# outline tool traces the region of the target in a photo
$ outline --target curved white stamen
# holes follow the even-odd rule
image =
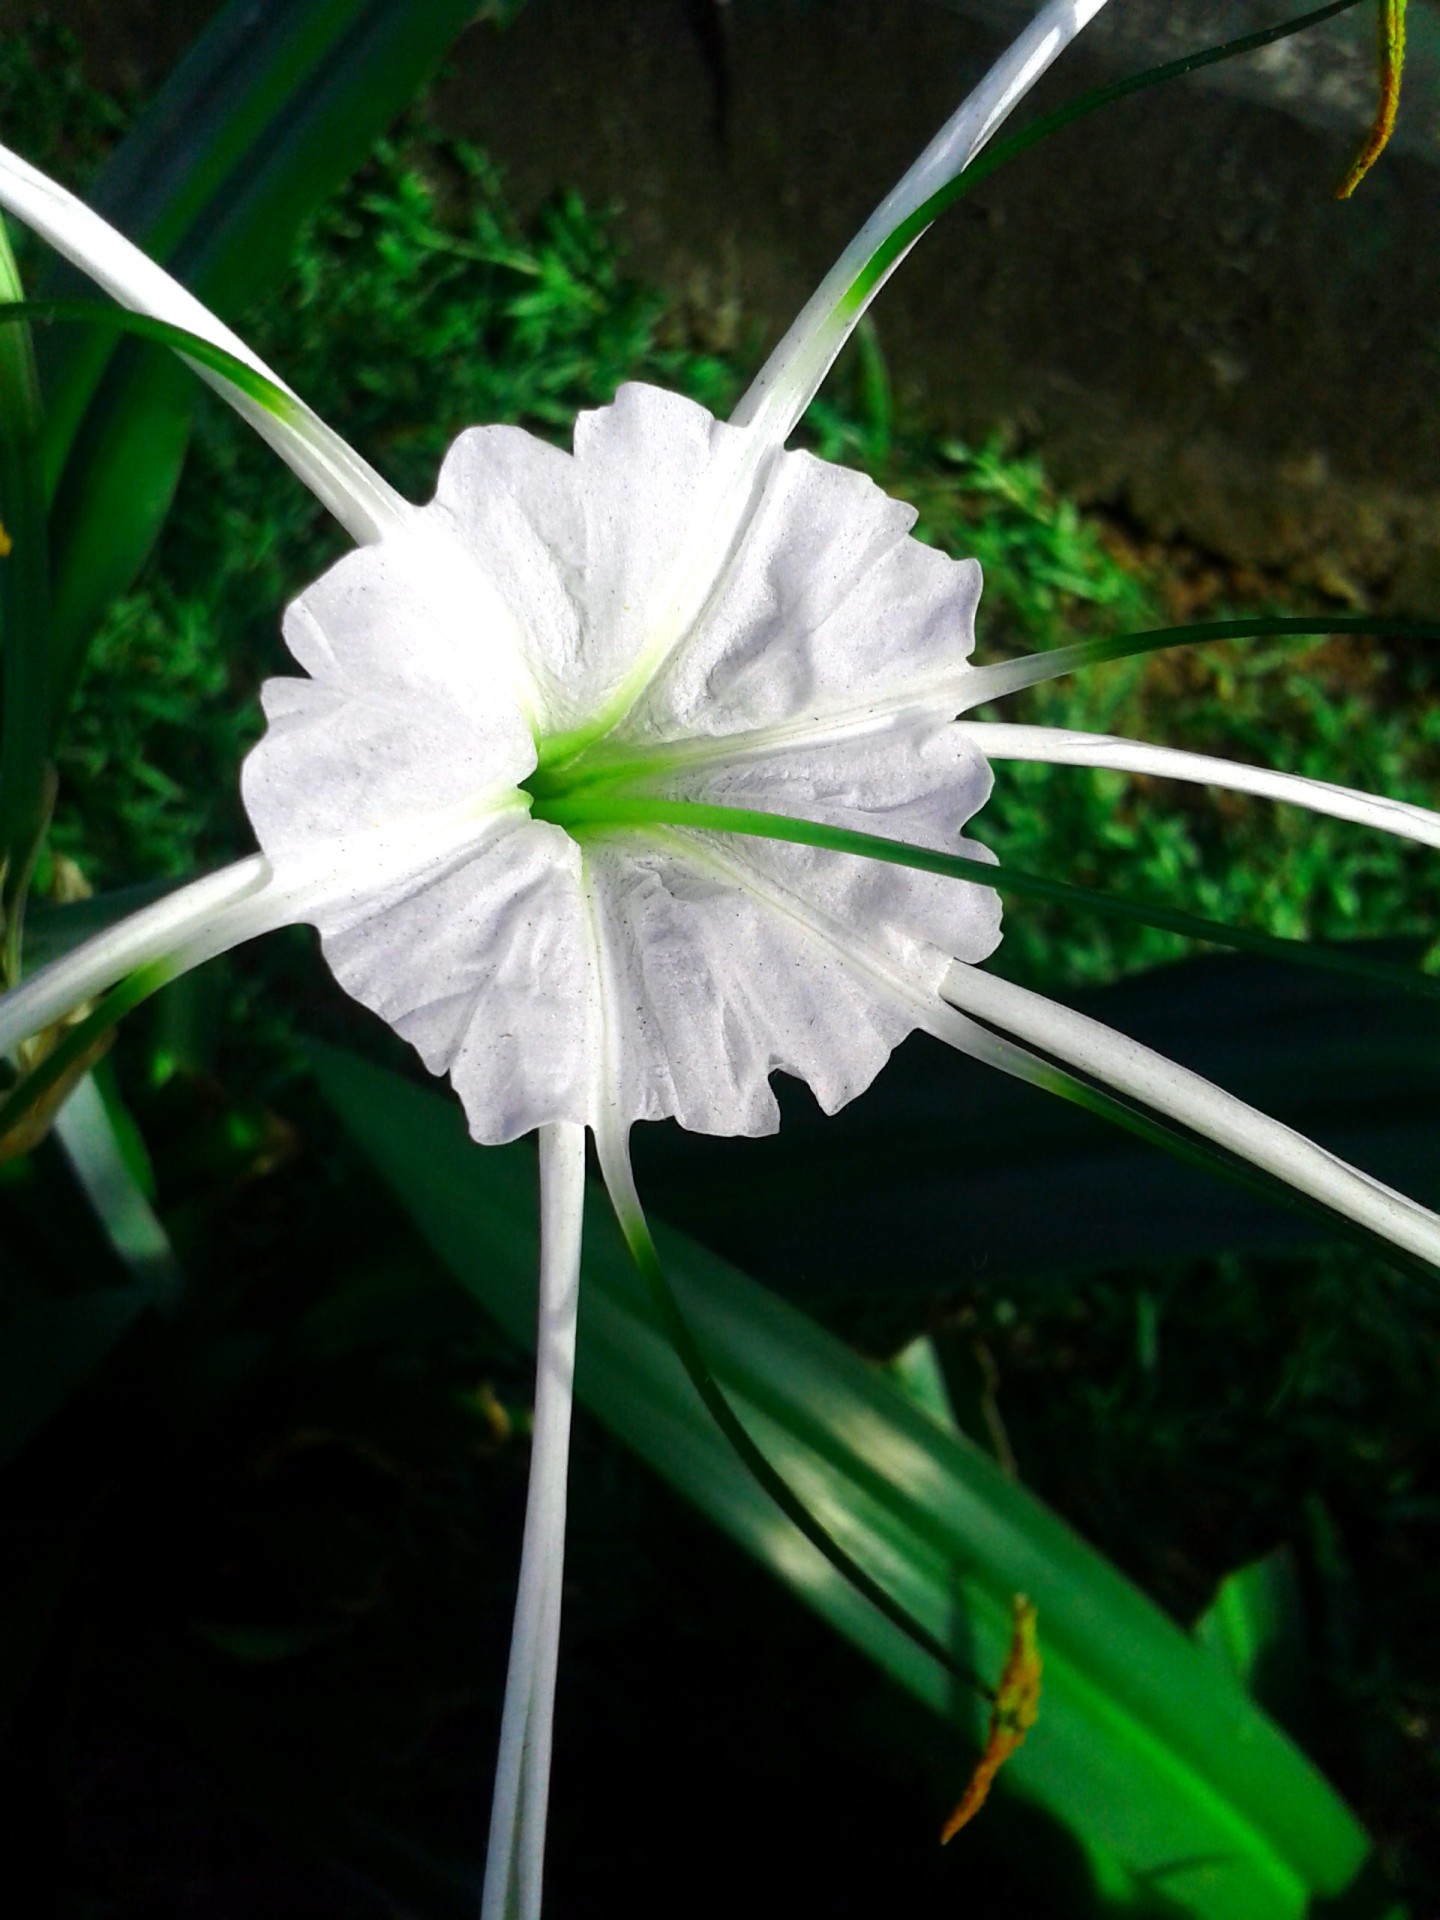
[[[1315,812],[1364,825],[1435,848],[1440,848],[1440,814],[1415,804],[1376,796],[1328,782],[1123,738],[1048,727],[960,721],[959,726],[990,760],[1016,760],[1093,767],[1195,782],[1301,806]]]
[[[1440,1267],[1440,1217],[1185,1068],[1084,1015],[993,974],[956,963],[942,988],[946,1000],[1063,1060],[1156,1112],[1167,1116],[1422,1259]],[[984,1058],[977,1042],[964,1048]]]
[[[134,970],[167,955],[265,887],[271,876],[270,864],[263,856],[253,855],[179,889],[136,912],[54,960],[0,998],[0,1055],[10,1053],[19,1043],[68,1015],[73,1009],[111,987]]]
[[[811,401],[843,344],[903,254],[862,297],[851,292],[867,263],[894,230],[967,166],[1053,61],[1099,12],[1106,0],[1051,0],[984,77],[901,180],[870,216],[792,325],[732,414],[734,425],[754,425],[764,438],[778,444],[785,440]]]
[[[707,844],[700,848],[685,835],[687,851],[764,897],[801,926],[823,947],[865,971],[911,1013],[917,1026],[974,1058],[1022,1078],[1036,1077],[1015,1057],[1012,1045],[970,1019],[972,1013],[1029,1041],[1244,1158],[1322,1204],[1419,1257],[1440,1267],[1440,1217],[1195,1074],[1091,1019],[975,967],[955,963],[945,980],[943,1001],[923,991],[882,954],[836,926],[789,891],[738,866]]]
[[[584,1128],[563,1121],[540,1128],[541,1248],[535,1411],[526,1518],[481,1909],[482,1920],[539,1920],[563,1569],[567,1482],[585,1173]]]
[[[0,203],[127,308],[186,329],[237,357],[290,395],[283,382],[194,296],[84,203],[12,152],[0,146]],[[414,509],[339,436],[294,395],[286,418],[273,413],[214,371],[190,361],[198,375],[219,392],[278,453],[359,544],[372,542],[409,524]]]

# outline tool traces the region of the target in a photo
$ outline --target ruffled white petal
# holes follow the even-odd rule
[[[291,653],[312,678],[360,700],[409,704],[446,713],[487,733],[498,723],[532,725],[536,694],[529,667],[527,631],[487,577],[431,509],[419,509],[404,537],[344,556],[288,607],[283,634]]]
[[[513,426],[485,426],[466,430],[453,442],[441,466],[434,503],[426,513],[455,540],[490,583],[522,641],[547,728],[573,725],[587,705],[578,685],[585,675],[587,530],[582,491],[573,456]]]
[[[981,859],[990,857],[984,848],[961,837],[962,829],[989,796],[990,766],[955,727],[929,719],[913,719],[842,738],[763,753],[746,752],[652,783],[678,798],[783,814]],[[1000,897],[990,889],[843,853],[759,838],[729,839],[717,836],[737,865],[768,875],[865,940],[881,945],[916,978],[938,987],[953,956],[977,961],[992,951],[1000,937]]]
[[[647,837],[600,842],[585,849],[585,873],[600,964],[604,1022],[608,1032],[613,1109],[621,1123],[672,1116],[696,1132],[752,1135],[773,1132],[780,1118],[768,1077],[777,1068],[807,1081],[822,1109],[831,1113],[864,1090],[914,1023],[876,993],[865,975],[837,952],[817,956],[800,925],[749,885],[751,876],[697,842]]]
[[[495,820],[485,841],[392,879],[319,905],[304,916],[318,926],[326,959],[342,986],[413,1044],[432,1073],[449,1073],[475,1138],[487,1143],[507,1141],[551,1121],[589,1119],[591,1028],[594,990],[579,878],[580,851],[566,833],[519,815]]]
[[[443,464],[433,512],[457,532],[524,628],[527,656],[542,696],[546,732],[561,734],[595,720],[650,651],[660,660],[702,609],[753,506],[756,479],[747,460],[748,437],[718,422],[704,408],[675,394],[634,383],[621,386],[612,405],[577,416],[572,455],[562,455],[506,428],[478,428],[461,435]]]
[[[431,517],[458,535],[519,628],[546,734],[609,729],[615,749],[838,718],[856,721],[920,704],[954,712],[972,644],[981,574],[974,562],[956,562],[910,538],[914,509],[887,498],[869,477],[801,454],[776,456],[746,479],[747,440],[679,396],[634,384],[622,387],[613,406],[580,416],[569,457],[510,428],[478,428],[461,436],[445,460]]]
[[[1440,812],[1302,776],[1122,738],[1039,726],[961,722],[961,728],[991,760],[1010,759],[1103,768],[1194,782],[1301,806],[1308,810],[1370,827],[1432,847],[1440,847]]]
[[[242,797],[263,848],[277,862],[353,833],[431,814],[483,795],[501,802],[529,772],[535,758],[531,738],[513,708],[477,720],[437,703],[358,698],[314,680],[286,678],[268,681],[261,696],[269,727],[242,767]]]
[[[341,437],[332,431],[238,338],[181,285],[80,200],[9,150],[0,147],[0,205],[27,225],[125,307],[187,330],[239,359],[284,392],[291,403],[282,417],[239,391],[221,375],[194,362],[196,372],[222,395],[279,454],[358,542],[367,543],[400,531],[408,524],[412,509]]]
[[[745,536],[742,554],[634,713],[616,729],[617,741],[665,741],[809,724],[915,704],[948,708],[972,647],[982,577],[977,562],[954,560],[908,536],[917,516],[912,506],[888,498],[869,476],[796,452],[777,457]]]

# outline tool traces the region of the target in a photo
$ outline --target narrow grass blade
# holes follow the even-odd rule
[[[145,1304],[168,1310],[178,1303],[185,1281],[169,1238],[128,1160],[115,1121],[93,1075],[86,1075],[77,1085],[56,1120],[56,1135],[77,1179],[117,1257],[128,1270]]]

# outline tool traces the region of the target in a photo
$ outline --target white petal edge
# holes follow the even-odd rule
[[[0,147],[0,206],[28,226],[126,308],[188,330],[239,359],[289,394],[294,410],[289,418],[280,418],[211,369],[188,363],[265,439],[358,543],[369,544],[408,525],[413,508],[338,435],[328,427],[234,334],[177,281],[74,195],[5,147]]]
[[[786,439],[813,398],[849,334],[904,255],[900,255],[863,301],[847,301],[845,297],[877,248],[906,219],[966,167],[1062,51],[1098,14],[1107,0],[1050,0],[994,65],[857,233],[765,364],[732,414],[732,424],[755,427],[764,440],[777,445]]]
[[[563,1571],[568,1468],[585,1178],[585,1135],[582,1126],[565,1121],[540,1128],[541,1255],[537,1333],[537,1369],[531,1463],[521,1561],[481,1908],[481,1920],[539,1920]]]
[[[370,892],[413,870],[419,873],[484,841],[528,814],[523,798],[499,805],[491,795],[484,804],[463,804],[424,818],[362,833],[275,864],[256,854],[179,889],[63,955],[0,998],[0,1055],[9,1055],[16,1046],[145,965],[161,961],[173,978],[232,948],[284,925],[306,921],[320,908],[348,895]]]
[[[1198,1075],[1092,1019],[1000,977],[956,963],[942,989],[947,1002],[1042,1049],[1157,1113],[1171,1118],[1423,1260],[1440,1267],[1440,1216],[1351,1166],[1292,1129],[1264,1115]],[[983,1035],[972,1033],[955,1042],[984,1060]],[[1013,1071],[1003,1058],[992,1063]]]
[[[1049,727],[961,721],[957,724],[990,760],[1016,760],[1091,767],[1168,778],[1223,788],[1304,807],[1311,811],[1360,824],[1434,848],[1440,848],[1440,814],[1409,802],[1398,801],[1312,778],[1119,737]]]

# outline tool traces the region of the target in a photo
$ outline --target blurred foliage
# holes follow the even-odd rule
[[[176,1323],[146,1325],[9,1482],[2,1519],[23,1573],[4,1597],[0,1698],[21,1702],[6,1787],[27,1858],[52,1885],[51,1910],[149,1919],[188,1880],[207,1913],[365,1914],[466,1908],[455,1864],[478,1849],[523,1483],[528,1366],[464,1304],[384,1197],[369,1192],[304,1084],[298,1020],[401,1065],[406,1051],[334,991],[301,932],[172,989],[120,1044],[117,1067],[153,1154],[162,1214],[199,1287]],[[1224,1573],[1286,1544],[1299,1570],[1308,1685],[1279,1709],[1367,1818],[1424,1913],[1440,1898],[1433,1848],[1440,1668],[1435,1652],[1437,1314],[1353,1257],[1150,1263],[1144,1269],[991,1285],[957,1252],[950,1283],[903,1314],[933,1335],[961,1422],[1183,1619],[1198,1615]],[[585,1912],[595,1883],[622,1884],[642,1856],[694,1914],[751,1910],[955,1912],[960,1903],[1015,1910],[1014,1865],[1034,1838],[999,1808],[938,1862],[927,1849],[956,1770],[845,1648],[818,1641],[788,1602],[582,1424],[556,1799],[555,1912]],[[660,380],[723,412],[743,379],[624,274],[608,220],[573,196],[521,221],[484,157],[412,120],[309,228],[285,283],[253,314],[225,316],[404,489],[421,498],[453,433],[474,421],[515,420],[556,437],[625,377]],[[64,740],[55,845],[103,886],[191,872],[249,847],[233,769],[258,728],[257,684],[285,666],[275,612],[340,544],[296,482],[207,398],[177,510],[144,577],[104,624]],[[1286,601],[1286,582],[1243,575],[1076,510],[1023,449],[957,446],[893,419],[877,335],[853,348],[805,429],[821,453],[863,466],[918,507],[923,536],[985,563],[981,653]],[[979,832],[1015,865],[1158,896],[1285,933],[1427,932],[1436,924],[1434,862],[1340,824],[1104,773],[1003,766]],[[1180,654],[1037,690],[1006,716],[1131,732],[1429,800],[1440,733],[1432,667],[1411,650],[1326,641]],[[0,56],[0,116],[6,140],[76,183],[101,159],[124,114],[83,84],[73,47],[44,25]],[[12,1305],[112,1258],[71,1198],[54,1148],[0,1171]],[[1169,936],[1069,920],[1028,905],[1009,913],[1001,964],[1030,981],[1093,983],[1174,955]],[[738,1829],[696,1867],[695,1814],[721,1796]],[[778,1864],[758,1903],[753,1875],[768,1849]]]

